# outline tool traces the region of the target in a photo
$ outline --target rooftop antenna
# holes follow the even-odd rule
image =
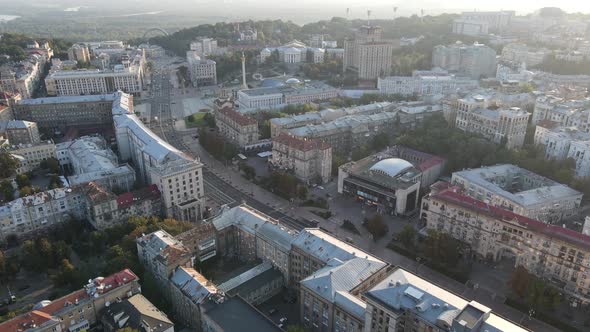
[[[394,6],[393,9],[393,14],[394,12],[393,19],[394,20],[395,20],[398,7],[396,6]]]
[[[241,56],[242,74],[242,89],[248,89],[248,87],[246,81],[246,77],[245,56],[243,51]]]
[[[350,8],[346,8],[346,17],[348,21],[349,18]]]
[[[421,9],[421,21],[423,24],[424,20],[424,9]]]
[[[370,22],[371,10],[367,10],[367,26],[370,26]]]

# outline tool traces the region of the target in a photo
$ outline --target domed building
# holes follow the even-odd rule
[[[444,159],[418,151],[399,146],[395,146],[385,151],[357,161],[350,162],[341,166],[338,173],[338,193],[352,196],[368,205],[377,206],[378,212],[394,215],[406,215],[418,209],[418,200],[420,188],[430,185],[441,173],[445,163]]]

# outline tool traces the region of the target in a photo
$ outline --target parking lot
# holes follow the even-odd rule
[[[299,317],[299,303],[297,299],[294,303],[289,303],[286,299],[292,298],[294,299],[293,295],[288,292],[286,288],[283,291],[257,307],[262,313],[266,315],[278,325],[281,324],[281,318],[287,318],[286,324],[282,324],[284,329],[290,325],[300,325]]]

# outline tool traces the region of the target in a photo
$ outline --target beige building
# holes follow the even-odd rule
[[[201,58],[196,51],[187,51],[187,59],[189,70],[190,77],[194,87],[199,87],[203,86],[216,85],[217,83],[216,62],[209,59]]]
[[[566,217],[574,215],[582,200],[583,193],[522,168],[508,164],[501,164],[454,172],[452,176],[452,183],[463,188],[467,195],[491,205],[497,206],[513,212],[517,214],[548,223],[555,223]]]
[[[513,260],[515,267],[521,265],[531,272],[542,278],[556,283],[559,287],[582,303],[588,303],[590,299],[590,279],[585,274],[590,268],[590,236],[556,225],[550,225],[479,201],[466,195],[459,188],[448,185],[439,190],[435,190],[423,199],[421,217],[425,221],[428,228],[446,233],[457,239],[470,245],[472,254],[483,259],[495,261],[506,259]]]
[[[9,121],[5,123],[0,122],[0,126],[6,124],[5,129],[5,136],[9,141],[10,145],[22,145],[37,144],[41,142],[38,127],[36,123],[27,121],[19,120],[15,120],[13,121]]]
[[[495,109],[479,108],[465,111],[461,107],[457,112],[455,126],[461,130],[480,134],[487,139],[499,144],[504,144],[509,149],[521,147],[524,143],[530,113],[517,107],[511,107],[513,108]]]
[[[381,27],[364,25],[358,29],[353,40],[344,40],[344,59],[343,63],[344,71],[352,71],[357,73],[359,79],[364,80],[374,80],[381,76],[390,76],[393,64],[393,52],[396,47],[393,42],[382,39],[382,31]]]
[[[164,230],[160,230],[143,236],[136,240],[138,255],[140,261],[145,268],[149,270],[156,279],[161,285],[165,285],[178,266],[192,267],[192,256],[190,250],[187,248],[178,240]]]
[[[282,134],[273,138],[273,143],[272,156],[269,160],[270,164],[277,168],[293,172],[296,177],[307,183],[313,182],[316,183],[325,183],[329,181],[331,177],[332,163],[332,151],[329,144],[317,139],[310,138],[310,139],[297,137],[286,134]]]
[[[43,301],[41,306],[0,324],[0,331],[48,332],[85,331],[99,322],[100,314],[112,303],[129,298],[141,292],[141,288],[138,278],[129,268],[106,277],[98,277],[88,281],[90,282],[79,290],[52,301]]]
[[[89,51],[87,46],[83,44],[73,44],[67,51],[68,55],[68,59],[74,61],[86,63],[90,63],[90,56]]]
[[[214,113],[216,125],[220,134],[225,137],[228,141],[240,147],[256,143],[259,139],[258,122],[254,119],[235,110],[233,105],[225,105],[220,108],[217,108]]]
[[[10,154],[14,156],[18,160],[19,164],[15,173],[20,174],[28,172],[40,167],[42,162],[51,158],[55,158],[56,147],[53,141],[43,141],[36,144],[24,144],[12,146],[9,149]]]

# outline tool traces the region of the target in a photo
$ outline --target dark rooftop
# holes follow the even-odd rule
[[[219,326],[224,331],[243,331],[272,332],[283,331],[264,315],[240,297],[227,297],[223,303],[217,304],[213,302],[209,302],[203,316],[207,316]]]

